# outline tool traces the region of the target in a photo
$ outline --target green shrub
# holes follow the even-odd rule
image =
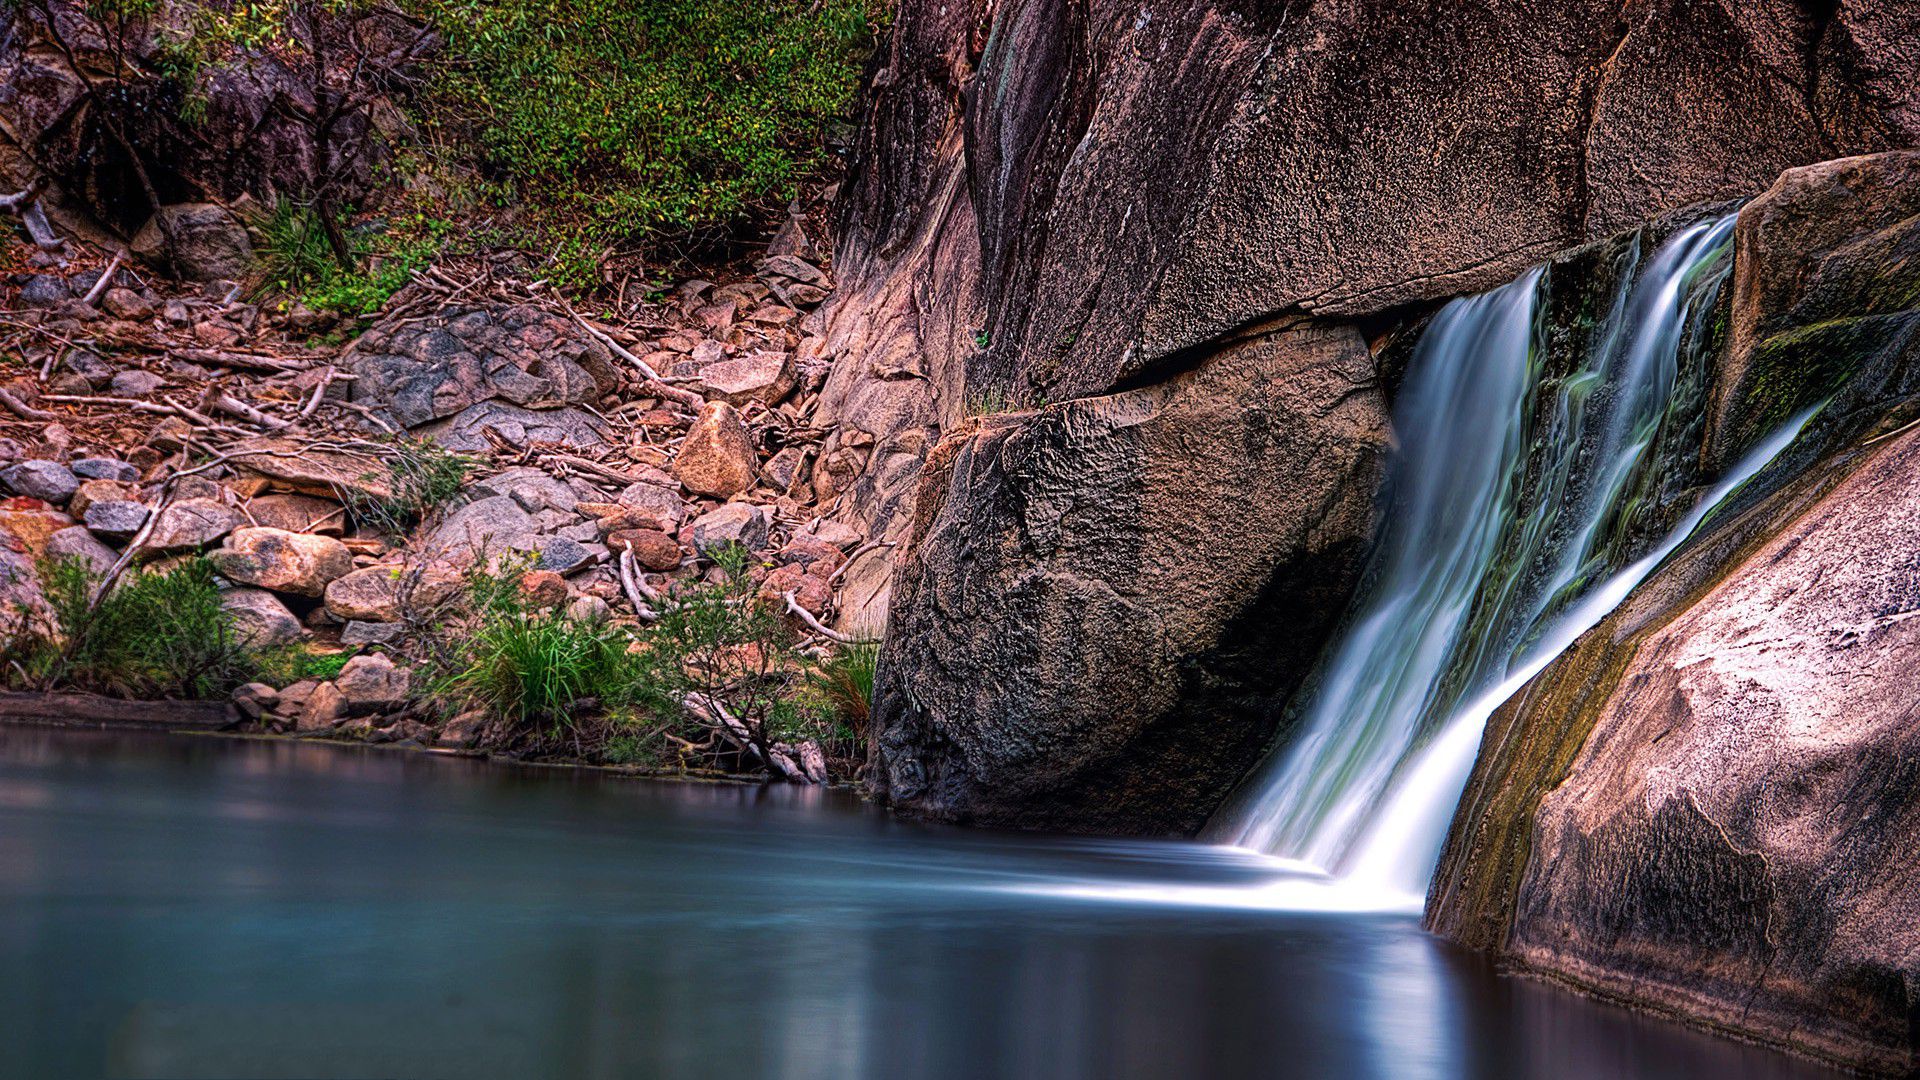
[[[206,699],[220,697],[254,676],[259,658],[236,637],[231,614],[225,609],[210,563],[196,557],[163,572],[134,572],[94,603],[100,579],[87,563],[77,559],[42,560],[37,571],[54,623],[55,633],[30,641],[26,649],[30,680],[45,686],[64,685],[113,694]]]
[[[813,672],[811,680],[816,692],[835,717],[857,732],[866,730],[870,715],[879,650],[879,642],[857,642],[838,649]]]
[[[295,296],[312,309],[352,316],[376,312],[418,272],[424,270],[442,250],[451,227],[448,222],[418,214],[406,215],[380,228],[343,228],[354,266],[343,268],[330,247],[316,209],[283,198],[258,226],[262,242],[257,253],[267,291]]]
[[[412,0],[412,10],[447,31],[453,64],[441,87],[441,114],[463,115],[477,136],[487,170],[502,181],[531,232],[556,252],[555,277],[585,285],[604,248],[631,239],[651,242],[725,225],[745,213],[791,199],[800,179],[822,166],[826,126],[848,113],[864,60],[889,5],[881,0]]]
[[[297,644],[260,652],[257,663],[257,678],[278,688],[305,680],[325,681],[336,678],[353,655],[353,651],[324,652],[303,644]]]
[[[574,730],[578,711],[590,699],[604,706],[630,699],[637,668],[628,650],[630,635],[603,621],[575,621],[555,611],[535,610],[526,603],[521,586],[528,566],[523,562],[503,565],[496,574],[480,568],[469,575],[469,613],[464,627],[457,627],[440,665],[440,689],[468,707],[483,708],[529,734],[560,735]]]
[[[382,479],[390,493],[386,498],[355,500],[351,506],[357,518],[392,533],[405,533],[435,510],[447,504],[462,491],[468,478],[480,463],[479,459],[451,451],[430,440],[401,436],[390,440],[383,475],[371,474],[364,479]]]

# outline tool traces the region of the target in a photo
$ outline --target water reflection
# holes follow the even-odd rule
[[[895,822],[835,793],[721,786],[659,785],[388,752],[221,740],[0,730],[0,792],[0,824],[0,1076],[893,1077],[1421,1077],[1814,1076],[1806,1065],[1502,978],[1420,932],[1410,916],[1257,912],[1089,900],[1035,891],[1054,886],[1244,888],[1274,874],[1269,864],[1191,845],[998,835]]]

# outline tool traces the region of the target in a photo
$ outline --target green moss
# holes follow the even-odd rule
[[[1910,328],[1920,312],[1904,311],[1890,314],[1841,317],[1781,332],[1761,342],[1753,351],[1747,378],[1748,387],[1738,413],[1746,437],[1775,428],[1789,417],[1836,392],[1872,358]]]

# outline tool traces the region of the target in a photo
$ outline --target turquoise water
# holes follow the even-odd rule
[[[1809,1065],[1507,978],[1421,932],[1412,916],[1311,914],[1079,900],[1041,894],[1054,887],[1257,883],[1278,873],[1266,860],[1200,845],[985,833],[901,823],[843,794],[795,789],[653,783],[373,749],[197,737],[0,728],[0,1077],[1142,1077],[1807,1077],[1828,1075]]]

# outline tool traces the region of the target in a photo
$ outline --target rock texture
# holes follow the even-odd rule
[[[1304,323],[1274,329],[1188,374],[1152,387],[981,420],[963,427],[935,451],[901,570],[875,707],[890,720],[875,745],[877,786],[900,808],[979,822],[1163,833],[1192,831],[1275,732],[1278,702],[1298,684],[1340,609],[1365,540],[1387,418],[1365,345],[1352,328]],[[1268,582],[1243,593],[1222,582]]]
[[[1755,1038],[1861,1066],[1899,1073],[1920,1064],[1920,871],[1909,850],[1920,821],[1920,729],[1913,724],[1909,673],[1920,661],[1920,436],[1908,433],[1834,465],[1847,478],[1815,501],[1803,491],[1755,512],[1791,521],[1703,592],[1684,585],[1712,560],[1663,572],[1650,591],[1555,664],[1493,726],[1429,909],[1439,929],[1498,948],[1519,965],[1610,997],[1670,1010]],[[1500,790],[1530,789],[1538,804],[1522,845],[1499,841],[1515,824],[1501,806]],[[1532,771],[1509,751],[1530,745],[1571,751],[1555,767]],[[1522,859],[1492,857],[1501,848],[1525,847]]]
[[[1065,703],[1109,694],[1113,658],[1135,653],[1104,635],[1142,633],[1137,621],[1098,613],[1068,630],[1016,585],[1022,571],[994,545],[1031,542],[1006,521],[1035,478],[960,450],[940,450],[924,497],[940,499],[946,546],[980,553],[964,588],[911,588],[916,561],[948,558],[908,542],[924,461],[969,414],[1086,398],[1119,398],[1215,364],[1284,363],[1250,343],[1256,329],[1305,316],[1368,340],[1432,302],[1494,284],[1552,253],[1691,205],[1758,194],[1790,166],[1912,145],[1920,134],[1916,9],[1884,0],[1815,5],[1778,0],[1617,0],[1290,4],[907,0],[876,70],[844,195],[826,351],[835,361],[819,416],[838,425],[812,466],[812,487],[871,535],[900,545],[867,551],[844,574],[842,623],[894,623],[882,665],[895,689],[875,714],[882,741],[904,739],[923,772],[919,809],[1077,827],[1126,827],[1080,794],[1049,794],[1086,754],[1173,773],[1180,753],[1157,743],[1166,693],[1111,700],[1104,728]],[[1208,570],[1184,595],[1212,610],[1249,596],[1298,630],[1288,646],[1306,654],[1320,648],[1319,607],[1341,608],[1360,550],[1328,544],[1311,582],[1279,580],[1270,556]],[[914,640],[958,611],[963,625],[1061,657],[1050,684],[980,678],[978,663],[998,646],[943,637],[939,650]],[[1229,405],[1182,449],[1198,457],[1259,459],[1239,446],[1264,416]],[[1046,475],[1095,474],[1117,492],[1146,489],[1148,475],[1116,473],[1097,440],[1052,448]],[[1092,545],[1036,553],[1052,580],[1114,583],[1106,554]],[[1311,411],[1291,418],[1295,439],[1333,440],[1341,425]],[[963,708],[980,716],[974,741],[946,741]],[[1313,502],[1313,480],[1276,498]],[[1269,481],[1249,470],[1232,479],[1249,490]],[[1182,805],[1164,819],[1198,821],[1200,810]],[[958,488],[946,455],[968,457]],[[1263,688],[1284,696],[1292,683],[1275,676]],[[966,441],[1003,437],[997,421]]]

